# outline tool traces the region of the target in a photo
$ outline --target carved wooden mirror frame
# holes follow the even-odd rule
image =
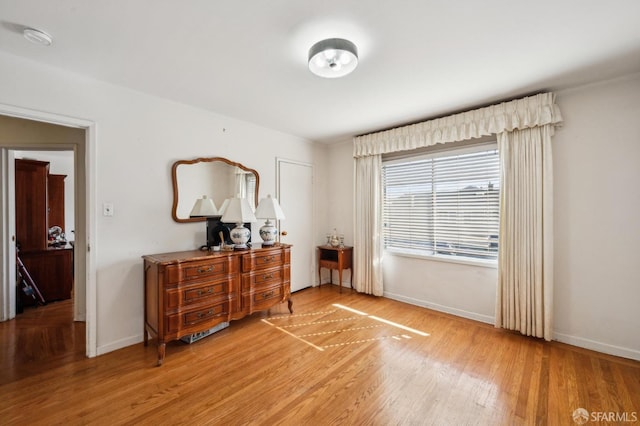
[[[201,163],[221,162],[233,167],[237,167],[249,173],[252,173],[255,177],[254,206],[257,206],[259,190],[259,175],[257,171],[247,167],[240,163],[235,162],[222,157],[202,157],[191,160],[179,160],[173,163],[172,170],[173,199],[172,214],[173,220],[179,223],[202,222],[207,219],[204,217],[192,217],[180,218],[177,213],[179,201],[178,174],[178,166],[191,165]],[[230,198],[236,194],[229,194]]]

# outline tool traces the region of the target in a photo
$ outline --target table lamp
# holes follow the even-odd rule
[[[265,223],[259,230],[260,235],[263,240],[262,246],[269,246],[274,245],[278,231],[275,225],[271,223],[271,219],[278,220],[285,219],[285,216],[277,200],[269,195],[265,198],[261,199],[256,210],[255,217],[261,219],[266,219]]]
[[[247,243],[249,240],[251,234],[250,230],[244,227],[244,223],[251,222],[255,222],[256,218],[253,211],[246,198],[242,198],[238,196],[229,199],[221,219],[224,222],[236,223],[236,227],[230,231],[230,237],[234,244],[234,248],[240,250],[248,248]]]

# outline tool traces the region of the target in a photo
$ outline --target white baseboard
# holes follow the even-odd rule
[[[556,332],[554,330],[554,340],[571,345],[607,354],[636,360],[640,361],[640,351],[628,348],[613,345],[592,340],[584,338]]]
[[[640,351],[628,348],[622,347],[561,333],[554,331],[554,340],[574,346],[607,354],[640,361]],[[489,316],[441,305],[418,299],[408,297],[388,292],[384,292],[384,297],[431,309],[437,311],[446,313],[481,322],[491,324],[495,324],[495,317]]]
[[[437,304],[422,300],[408,297],[388,292],[384,292],[384,297],[395,300],[405,302],[410,304],[427,308],[437,311],[442,312],[477,321],[494,325],[495,321],[494,316],[490,316],[467,311],[442,305]]]
[[[100,346],[97,347],[97,355],[101,355],[129,346],[137,344],[143,341],[143,336],[141,333],[140,335],[130,336],[129,337],[112,342],[106,345]]]

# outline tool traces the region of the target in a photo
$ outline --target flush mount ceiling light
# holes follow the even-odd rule
[[[40,30],[35,29],[31,28],[25,28],[23,31],[23,36],[29,41],[33,43],[45,46],[50,46],[52,43],[52,37],[48,34]]]
[[[321,77],[330,78],[335,78],[344,76],[352,72],[356,67],[358,63],[358,57],[356,45],[345,39],[333,38],[320,41],[315,44],[310,48],[308,56],[308,65],[311,72]]]

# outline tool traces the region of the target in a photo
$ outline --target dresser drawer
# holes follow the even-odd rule
[[[261,254],[253,253],[244,255],[242,261],[242,271],[246,272],[267,269],[283,265],[285,262],[285,253],[281,250],[274,250],[264,253],[259,253]]]
[[[319,261],[319,266],[320,268],[333,269],[338,269],[338,265],[339,265],[337,261],[321,259]]]
[[[213,282],[192,286],[167,290],[165,294],[165,305],[168,310],[176,309],[182,306],[198,303],[205,302],[210,299],[213,299],[228,295],[229,291],[229,286],[230,280],[224,279],[217,282]]]
[[[243,275],[242,291],[245,292],[271,285],[281,283],[284,278],[284,272],[282,268],[278,268],[274,269],[266,270]]]
[[[167,333],[176,333],[189,328],[200,329],[204,329],[228,318],[229,310],[229,301],[224,301],[217,304],[189,311],[174,314],[166,316]]]
[[[251,312],[270,308],[273,305],[282,300],[283,294],[283,289],[281,285],[275,285],[277,286],[265,287],[256,290],[249,295],[245,295],[245,300],[249,299],[249,308]]]
[[[166,271],[167,283],[172,284],[191,281],[207,279],[213,279],[219,277],[223,277],[230,273],[232,266],[232,260],[222,256],[221,258],[205,260],[194,262],[190,262],[167,266]]]

